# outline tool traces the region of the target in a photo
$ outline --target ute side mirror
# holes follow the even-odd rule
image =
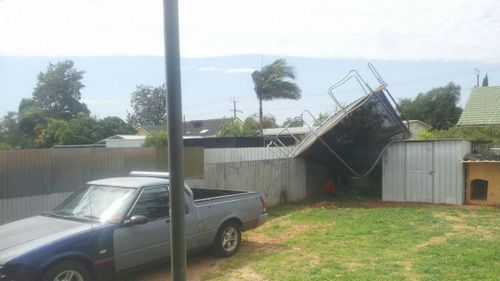
[[[124,221],[123,226],[129,226],[146,224],[149,220],[146,216],[140,215],[135,215]]]

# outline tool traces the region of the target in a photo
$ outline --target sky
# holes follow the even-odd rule
[[[354,1],[334,0],[180,0],[181,54],[185,57],[204,57],[246,54],[262,54],[287,56],[420,60],[472,60],[484,62],[500,62],[500,19],[495,13],[500,10],[500,1],[492,0],[435,0],[431,1],[413,0],[358,0]],[[0,0],[0,33],[2,37],[0,55],[43,56],[92,55],[163,55],[162,0]]]
[[[319,112],[327,110],[327,88],[352,68],[363,68],[370,61],[379,65],[397,98],[410,97],[453,80],[462,85],[464,95],[462,106],[475,81],[473,68],[478,67],[483,75],[488,72],[491,84],[500,84],[500,19],[494,12],[500,10],[500,1],[438,0],[429,1],[415,0],[344,1],[328,0],[180,0],[181,51],[183,72],[184,107],[188,119],[214,118],[231,108],[228,97],[239,96],[239,105],[246,115],[257,111],[249,73],[276,58],[284,57],[296,66],[299,82],[303,89],[303,98],[300,102],[285,101],[267,103],[267,108],[281,120],[306,108]],[[75,60],[76,67],[86,71],[82,96],[94,114],[100,117],[108,115],[126,116],[130,94],[138,84],[161,85],[164,80],[162,60],[163,50],[163,21],[162,0],[0,0],[0,102],[0,115],[15,110],[22,97],[29,97],[36,82],[36,74],[46,69],[48,63],[70,58]]]

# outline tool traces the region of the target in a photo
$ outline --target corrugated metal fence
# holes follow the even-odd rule
[[[205,163],[205,178],[187,181],[193,187],[204,187],[222,189],[228,189],[258,191],[264,196],[268,205],[271,206],[281,203],[301,201],[306,198],[306,164],[305,160],[299,159],[272,159],[268,160],[248,161],[217,163]]]
[[[0,224],[13,219],[36,214],[43,210],[50,209],[70,192],[85,185],[90,180],[108,177],[125,176],[133,170],[168,171],[168,157],[166,149],[143,148],[61,148],[57,149],[15,150],[0,151]],[[203,177],[204,161],[203,148],[194,147],[185,149],[186,177],[199,178]]]
[[[74,190],[90,180],[98,178],[127,175],[130,170],[167,170],[167,150],[157,150],[150,148],[72,148],[70,149],[15,150],[0,152],[0,224],[17,219],[37,214],[58,204]],[[189,177],[187,183],[194,187],[200,186],[210,188],[248,190],[261,192],[270,206],[285,202],[299,201],[306,198],[307,186],[321,187],[319,180],[327,171],[316,168],[308,176],[307,161],[300,159],[289,159],[276,148],[264,148],[234,148],[216,149],[186,148],[186,172]]]
[[[270,206],[285,202],[299,201],[305,198],[305,161],[294,159],[288,159],[286,153],[280,148],[254,147],[247,147],[245,148],[225,148],[205,149],[204,158],[205,156],[204,178],[192,180],[188,180],[188,184],[194,187],[204,187],[222,189],[229,189],[258,191],[265,197],[266,201]]]
[[[268,148],[266,147],[246,147],[244,148],[223,148],[205,149],[204,158],[205,156],[205,163],[224,163],[229,162],[250,161],[272,159],[288,158],[283,148],[273,147]]]

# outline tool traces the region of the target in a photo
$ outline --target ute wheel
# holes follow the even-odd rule
[[[222,257],[228,257],[234,255],[239,249],[241,242],[241,230],[239,224],[233,221],[226,221],[219,229],[213,245],[213,249],[216,255]]]
[[[74,261],[63,261],[52,266],[47,272],[44,276],[42,280],[45,281],[91,281],[90,275],[86,267],[79,263]]]

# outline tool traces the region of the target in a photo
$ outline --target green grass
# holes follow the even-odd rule
[[[216,269],[208,273],[203,280],[498,280],[500,273],[500,210],[490,208],[480,208],[474,209],[431,207],[362,208],[362,204],[350,206],[344,202],[340,208],[331,209],[306,206],[291,206],[281,207],[270,211],[270,221],[260,228],[245,234],[242,247],[239,254],[220,263]]]

